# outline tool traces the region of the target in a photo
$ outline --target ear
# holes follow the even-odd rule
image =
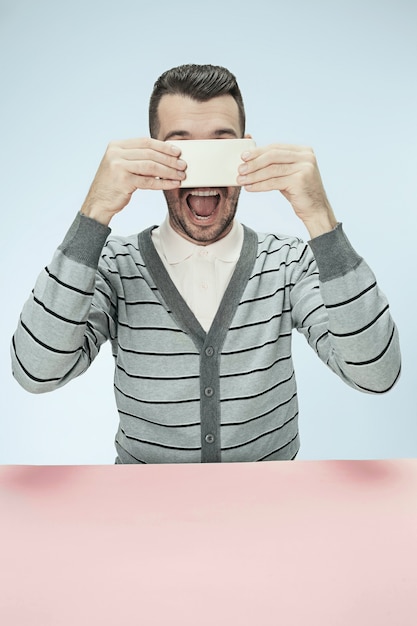
[[[245,133],[244,138],[247,139],[252,139],[252,135],[247,133]]]

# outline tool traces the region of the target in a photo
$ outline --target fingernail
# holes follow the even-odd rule
[[[178,155],[182,152],[181,151],[179,147],[172,144],[170,144],[171,150],[174,153],[172,154]]]
[[[181,159],[178,159],[177,164],[177,166],[183,168],[181,167],[186,167],[186,162]]]
[[[248,165],[246,164],[242,164],[244,165],[240,165],[238,169],[239,173],[244,174],[246,173],[248,169]]]
[[[250,152],[247,151],[245,152],[241,155],[242,160],[245,160],[249,158],[250,156]]]

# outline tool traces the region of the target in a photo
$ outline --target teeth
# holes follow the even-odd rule
[[[211,190],[205,191],[195,190],[191,192],[190,195],[197,196],[217,196],[218,194],[218,192]]]
[[[197,214],[193,211],[193,215],[200,221],[204,221],[210,219],[210,218],[212,214],[211,214],[208,216],[201,216]]]

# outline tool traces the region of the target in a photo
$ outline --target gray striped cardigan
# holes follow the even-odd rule
[[[298,239],[271,234],[257,234],[246,227],[241,255],[209,333],[205,332],[176,289],[152,244],[151,229],[127,238],[109,236],[110,230],[97,222],[78,214],[62,245],[38,279],[33,292],[24,307],[12,344],[13,373],[21,385],[31,392],[43,392],[57,388],[87,370],[105,340],[110,340],[115,360],[114,390],[120,419],[116,440],[117,463],[230,462],[293,459],[299,449],[297,392],[291,352],[291,335],[293,327],[302,333],[323,362],[349,384],[365,392],[382,393],[392,388],[400,373],[399,339],[385,297],[381,292],[369,267],[350,245],[340,224],[335,230],[311,241],[308,245]]]

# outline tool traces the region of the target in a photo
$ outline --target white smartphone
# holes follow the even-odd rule
[[[241,154],[256,147],[255,141],[251,139],[210,139],[206,140],[168,140],[168,143],[178,146],[181,150],[180,158],[187,163],[186,177],[180,185],[185,188],[206,187],[220,187],[237,186],[238,167],[242,163]]]

